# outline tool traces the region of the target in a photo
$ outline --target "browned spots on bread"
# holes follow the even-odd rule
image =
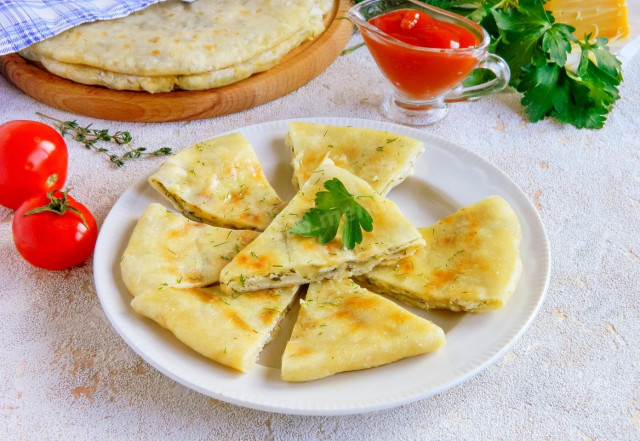
[[[225,314],[231,323],[236,327],[243,330],[247,331],[252,332],[253,330],[246,322],[239,318],[235,312],[230,311],[226,310]]]
[[[267,254],[260,254],[262,255],[241,253],[236,256],[236,261],[238,265],[245,268],[249,268],[260,271],[264,270],[269,268],[271,263],[270,260],[271,260]]]
[[[404,274],[407,274],[411,273],[414,269],[414,265],[413,261],[411,257],[406,257],[397,262],[397,270]]]
[[[260,318],[263,324],[268,325],[272,323],[279,314],[278,310],[272,309],[263,309],[260,314]]]
[[[213,295],[209,295],[204,291],[202,289],[194,288],[185,288],[184,291],[190,293],[195,296],[202,300],[204,302],[210,303],[219,302],[220,300],[219,296]]]
[[[355,296],[353,297],[349,297],[344,300],[343,303],[345,309],[350,311],[367,310],[373,309],[376,306],[377,300],[375,297],[368,296],[364,297]]]

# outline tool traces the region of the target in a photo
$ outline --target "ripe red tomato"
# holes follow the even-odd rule
[[[72,267],[82,262],[90,256],[95,246],[98,230],[94,217],[86,207],[64,192],[55,191],[47,194],[36,196],[24,202],[15,212],[12,225],[14,242],[19,253],[29,262],[35,266],[46,269],[57,270]],[[35,209],[40,212],[24,215]]]
[[[22,202],[33,196],[46,193],[63,187],[67,176],[68,151],[65,142],[60,134],[50,126],[36,121],[16,120],[0,125],[0,205],[13,209],[18,208]]]

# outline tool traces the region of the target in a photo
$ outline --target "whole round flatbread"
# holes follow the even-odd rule
[[[66,63],[44,56],[32,53],[29,48],[20,53],[27,58],[41,63],[45,69],[54,74],[79,83],[104,86],[116,90],[122,90],[145,91],[153,93],[160,92],[167,92],[177,88],[185,90],[201,90],[220,87],[245,79],[253,74],[267,70],[279,63],[285,55],[310,37],[312,31],[304,29],[272,48],[240,64],[213,71],[182,75],[159,75],[151,76],[137,75],[108,71],[100,68],[86,65]]]
[[[122,18],[83,24],[34,45],[31,49],[32,53],[66,63],[87,65],[114,72],[145,76],[192,74],[216,70],[239,64],[278,44],[309,25],[312,20],[321,21],[321,12],[313,0],[199,0],[189,3],[178,0],[167,0]]]
[[[325,29],[322,17],[328,6],[327,0],[199,0],[189,3],[178,0],[166,0],[122,18],[83,24],[33,45],[20,53],[25,57],[40,62],[53,73],[75,81],[87,84],[97,84],[120,90],[168,91],[177,88],[196,90],[222,86],[245,78],[253,74],[270,68],[292,49],[303,42],[320,34]]]

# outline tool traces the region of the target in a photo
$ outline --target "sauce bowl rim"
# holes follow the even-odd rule
[[[433,48],[413,45],[402,41],[388,34],[370,23],[362,17],[361,10],[372,3],[378,2],[382,0],[366,0],[351,7],[347,13],[347,18],[355,25],[362,30],[362,28],[393,44],[404,47],[423,52],[448,54],[455,55],[466,55],[475,54],[486,50],[490,42],[490,37],[487,31],[478,24],[467,18],[457,14],[414,0],[404,0],[398,4],[399,7],[384,11],[377,15],[373,16],[368,20],[396,10],[409,10],[428,11],[451,18],[454,24],[461,22],[473,28],[482,36],[482,40],[476,45],[463,48]]]

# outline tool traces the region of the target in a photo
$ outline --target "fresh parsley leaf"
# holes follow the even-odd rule
[[[561,68],[554,64],[547,64],[539,68],[532,65],[525,67],[523,74],[524,79],[518,90],[524,93],[522,104],[526,106],[525,110],[531,121],[535,122],[541,120],[548,114],[561,110],[564,105],[568,102],[567,92],[562,86],[559,80]]]
[[[318,237],[318,241],[322,244],[326,244],[335,238],[339,227],[340,217],[338,211],[324,211],[316,208],[313,208],[304,214],[302,219],[297,222],[289,232],[305,237]]]
[[[470,87],[482,84],[492,80],[496,78],[496,75],[490,69],[482,68],[475,68],[472,72],[463,82],[463,87]]]
[[[491,14],[491,6],[487,4],[482,4],[471,12],[467,14],[467,18],[476,22],[481,23],[485,18]]]
[[[496,52],[508,62],[511,72],[511,85],[517,87],[522,68],[530,63],[532,59],[539,58],[543,53],[540,42],[546,32],[551,26],[544,11],[533,8],[523,8],[521,9],[492,10],[492,16],[497,26],[502,41],[496,48]]]
[[[373,220],[369,213],[360,205],[354,202],[345,212],[345,223],[344,221],[342,236],[343,242],[348,249],[353,249],[355,245],[361,243],[363,239],[362,230],[369,232],[371,232],[373,228]]]
[[[540,32],[544,32],[545,28],[550,27],[549,18],[541,1],[531,0],[521,0],[518,7],[503,9],[491,9],[498,26],[501,30],[521,34],[529,33],[533,30]]]
[[[607,46],[608,39],[604,37],[598,38],[593,44],[589,42],[590,36],[585,36],[584,42],[579,42],[583,52],[592,53],[596,60],[596,63],[599,69],[611,76],[616,78],[621,81],[622,80],[621,71],[621,62],[616,56],[612,54]]]
[[[567,60],[567,54],[571,52],[571,43],[577,41],[576,37],[572,33],[576,30],[573,27],[561,24],[553,24],[552,27],[545,32],[542,39],[542,47],[545,52],[549,53],[549,58],[559,66],[561,67],[565,65]]]
[[[315,197],[315,206],[305,213],[302,218],[288,232],[305,237],[317,237],[320,244],[326,244],[336,237],[343,216],[342,240],[345,248],[352,249],[363,240],[362,230],[370,233],[373,228],[373,220],[369,212],[356,201],[357,198],[366,197],[373,197],[373,195],[352,195],[338,178],[334,178],[324,183],[324,188],[329,191],[319,191]]]

